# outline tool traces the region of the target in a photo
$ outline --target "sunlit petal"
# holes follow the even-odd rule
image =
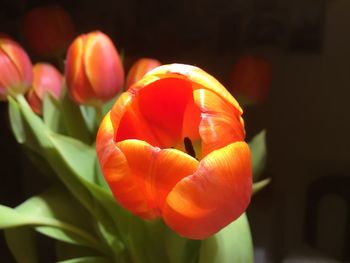
[[[97,139],[97,152],[103,173],[115,197],[121,205],[130,211],[146,219],[151,219],[160,215],[162,207],[169,192],[178,181],[194,172],[198,165],[198,161],[182,152],[172,149],[166,149],[162,150],[147,143],[139,140],[125,140],[116,144],[113,139],[113,126],[110,121],[109,113],[102,122]],[[99,145],[105,145],[101,148]]]
[[[180,64],[171,64],[169,65],[164,65],[156,68],[150,72],[149,71],[149,75],[153,75],[162,78],[168,78],[172,76],[176,76],[179,78],[184,78],[191,81],[195,84],[193,88],[195,89],[200,88],[204,88],[210,90],[215,93],[219,96],[226,100],[241,112],[242,111],[238,103],[234,98],[225,88],[220,82],[210,75],[201,69],[193,66]]]
[[[246,208],[250,200],[252,183],[251,174],[251,163],[250,154],[248,146],[245,142],[236,142],[209,154],[200,162],[198,170],[191,176],[185,178],[178,183],[169,194],[166,201],[166,205],[163,210],[163,217],[166,223],[179,234],[194,239],[201,239],[213,234],[240,216]]]
[[[199,127],[199,131],[202,141],[202,157],[215,150],[225,146],[233,142],[244,140],[245,132],[241,121],[240,114],[234,106],[216,95],[214,92],[204,89],[194,90],[194,98],[196,103],[200,109],[201,113],[201,121]]]
[[[106,101],[115,96],[122,85],[124,80],[124,72],[117,52],[111,40],[105,35],[103,35],[98,32],[94,32],[86,36],[86,47],[84,55],[84,63],[87,76],[94,92],[99,99]]]
[[[86,39],[86,37],[82,37],[80,38],[76,38],[74,42],[71,45],[68,51],[65,71],[65,75],[69,93],[77,102],[82,103],[89,99],[94,97],[94,93],[90,83],[85,73],[83,61],[83,54],[84,42]]]

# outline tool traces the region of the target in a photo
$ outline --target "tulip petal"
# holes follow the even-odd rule
[[[161,65],[161,64],[158,60],[147,58],[141,58],[133,64],[133,65],[129,71],[127,76],[126,85],[126,90],[139,80],[148,72],[153,69]]]
[[[96,142],[96,149],[99,162],[105,178],[115,197],[124,208],[144,218],[151,218],[155,217],[154,212],[149,209],[146,201],[140,191],[140,187],[138,181],[131,177],[131,172],[126,158],[124,154],[116,145],[113,139],[114,135],[114,131],[113,126],[110,120],[110,116],[108,113],[101,123]]]
[[[34,90],[35,89],[30,89],[27,94],[27,98],[28,102],[30,105],[33,111],[38,114],[42,114],[42,101],[38,96]]]
[[[195,140],[199,139],[198,129],[200,121],[200,113],[199,108],[195,105],[193,95],[191,83],[182,79],[170,78],[166,79],[156,80],[143,88],[139,89],[133,87],[127,91],[130,102],[127,106],[119,99],[112,110],[113,126],[118,127],[117,132],[116,141],[128,139],[137,139],[146,141],[153,145],[162,148],[166,148],[175,147],[179,149],[183,149],[183,141],[185,137]]]
[[[173,230],[183,236],[194,239],[203,239],[213,234],[240,216],[246,208],[250,200],[252,184],[250,152],[248,146],[245,142],[236,142],[209,154],[200,162],[198,170],[192,175],[181,180],[168,195],[162,214],[165,221]]]
[[[1,41],[1,49],[11,60],[16,68],[18,76],[22,83],[15,83],[25,85],[24,89],[25,88],[28,88],[31,83],[32,79],[32,65],[30,60],[28,56],[24,50],[15,42],[11,40],[6,39]]]
[[[140,112],[138,105],[133,99],[133,94],[126,92],[121,95],[116,103],[115,103],[111,112],[111,119],[114,126],[116,130],[115,141],[117,142],[129,139],[136,139],[146,141],[154,146],[160,146],[158,139],[154,136],[153,131],[150,130],[150,127]]]
[[[151,219],[160,216],[163,205],[168,194],[177,182],[194,172],[198,166],[198,161],[184,153],[174,149],[166,149],[162,150],[145,142],[137,140],[127,140],[117,143],[114,142],[113,137],[114,131],[108,114],[102,122],[97,138],[97,153],[103,173],[115,197],[124,208],[145,219]]]
[[[243,112],[238,103],[234,98],[225,88],[220,82],[210,75],[201,69],[197,67],[188,65],[180,64],[171,64],[169,65],[164,65],[156,68],[151,71],[149,75],[157,76],[159,78],[167,78],[177,76],[177,78],[181,78],[186,79],[193,83],[198,85],[193,85],[193,89],[197,89],[199,88],[203,89],[207,89],[213,92],[231,104],[241,113]]]
[[[35,91],[37,96],[42,100],[43,100],[46,92],[48,92],[58,101],[61,95],[62,85],[63,78],[60,72],[53,66],[47,63],[38,63],[33,66],[33,77],[32,86]]]
[[[105,35],[99,32],[88,34],[86,42],[86,49],[84,54],[84,58],[86,74],[97,97],[103,101],[107,101],[111,98],[114,97],[123,85],[124,79],[124,73],[119,56],[111,40]]]
[[[65,74],[68,87],[68,91],[73,99],[79,103],[84,103],[96,97],[90,83],[85,73],[83,60],[83,56],[84,44],[86,37],[81,38],[76,38],[76,39],[69,48],[68,51],[66,65],[65,70]]]
[[[202,141],[202,157],[211,152],[234,142],[244,140],[245,134],[242,118],[240,116],[235,107],[228,103],[212,91],[204,89],[198,89],[194,91],[194,98],[196,103],[200,109],[201,113],[201,121],[199,127],[199,131]]]
[[[132,202],[123,202],[129,204],[128,209],[139,215],[144,215],[144,211],[139,209],[146,206],[138,206],[134,207],[136,197],[140,202],[146,202],[151,218],[161,215],[161,211],[164,205],[166,197],[173,187],[183,178],[192,174],[198,168],[198,161],[186,154],[175,149],[161,149],[152,146],[148,143],[136,140],[126,140],[117,144],[118,148],[122,151],[127,160],[130,171],[129,177],[130,179],[129,183],[134,185],[137,188],[138,194],[133,193]],[[114,193],[119,196],[119,199],[130,199],[119,187]]]
[[[6,99],[7,93],[8,95],[8,90],[13,84],[17,85],[20,84],[20,78],[19,73],[17,69],[13,64],[11,60],[5,52],[0,48],[0,69],[1,67],[0,74],[0,95],[2,99]]]
[[[148,123],[150,123],[154,133],[161,143],[163,148],[174,146],[180,141],[182,141],[182,129],[184,113],[187,105],[193,99],[191,83],[185,80],[173,78],[168,78],[156,81],[139,91],[139,102],[140,110]]]

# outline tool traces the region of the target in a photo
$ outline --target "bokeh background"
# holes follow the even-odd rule
[[[24,14],[33,7],[45,4],[59,4],[71,14],[78,34],[98,29],[109,35],[120,51],[124,52],[126,66],[139,57],[153,57],[164,63],[187,63],[201,67],[228,86],[232,67],[239,56],[244,53],[251,53],[268,59],[272,65],[272,80],[268,98],[262,103],[245,108],[245,117],[248,139],[261,130],[266,128],[268,156],[267,165],[263,176],[272,178],[271,184],[254,198],[248,211],[256,253],[256,262],[303,262],[298,260],[312,258],[319,262],[350,262],[350,90],[350,0],[214,0],[153,0],[149,1],[133,0],[121,1],[117,0],[43,1],[17,0],[0,0],[0,31],[10,35],[27,48],[21,30],[21,20]],[[12,206],[16,206],[34,191],[40,191],[40,181],[30,163],[22,153],[9,129],[6,103],[1,103],[0,156],[1,168],[0,203]],[[1,234],[0,241],[0,262],[13,262]],[[42,262],[50,262],[50,253],[43,253]],[[39,243],[45,248],[49,241],[43,237]],[[30,54],[33,62],[42,61],[40,57]],[[26,189],[26,180],[38,187]]]

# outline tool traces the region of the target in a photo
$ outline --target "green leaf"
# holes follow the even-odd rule
[[[62,188],[53,188],[38,196],[29,199],[15,209],[23,215],[34,216],[38,218],[51,218],[65,223],[75,227],[72,229],[78,231],[68,231],[71,229],[61,228],[55,228],[44,226],[35,228],[41,233],[56,239],[75,244],[81,244],[87,246],[93,246],[97,241],[90,233],[92,229],[92,226],[89,221],[89,215],[74,199],[67,191]]]
[[[199,249],[201,245],[201,240],[191,240],[180,236],[169,228],[166,232],[165,241],[165,249],[169,259],[169,263],[186,263],[199,262],[197,261]]]
[[[17,142],[21,144],[24,143],[25,139],[25,132],[24,130],[22,118],[18,104],[16,103],[12,97],[8,97],[9,107],[9,114],[11,127],[17,141]]]
[[[38,171],[44,178],[50,180],[48,181],[53,182],[57,183],[57,181],[56,174],[48,163],[46,159],[41,156],[41,155],[34,151],[26,145],[24,145],[22,149],[23,149],[23,151],[31,162],[34,164]]]
[[[103,116],[107,114],[110,111],[114,104],[121,94],[120,92],[118,95],[117,93],[117,96],[112,99],[104,104],[103,103],[102,110],[102,114]]]
[[[109,259],[102,257],[82,257],[81,258],[77,258],[61,261],[56,262],[58,263],[110,263],[114,262]]]
[[[36,245],[35,234],[33,230],[28,227],[20,227],[16,228],[10,228],[5,230],[5,238],[9,249],[14,257],[18,263],[34,263],[38,262],[38,258]]]
[[[41,196],[33,197],[29,199],[15,209],[0,205],[0,229],[23,226],[34,226],[39,232],[55,239],[70,243],[84,245],[104,252],[104,250],[97,238],[91,234],[91,226],[88,225],[87,215],[78,206],[74,205],[74,200],[69,197],[66,192],[56,192],[52,190],[45,193]]]
[[[89,257],[95,257],[102,256],[96,252],[96,251],[84,246],[82,246],[71,244],[64,242],[57,241],[55,245],[56,256],[56,260],[58,261],[63,260],[67,260],[72,258]]]
[[[254,263],[254,257],[252,241],[249,225],[247,218],[245,214],[243,214],[236,220],[213,236],[203,241],[200,250],[200,254],[199,263]]]
[[[96,132],[97,127],[96,126],[96,113],[94,108],[92,107],[87,106],[83,105],[80,105],[81,112],[85,122],[88,129],[91,134],[95,134]]]
[[[107,182],[106,181],[103,175],[97,158],[95,160],[95,182],[99,185],[105,189],[109,192],[110,192],[110,189]]]
[[[67,129],[68,135],[72,137],[80,140],[85,143],[90,143],[93,141],[94,135],[90,134],[89,131],[87,124],[85,122],[80,106],[76,104],[69,98],[68,94],[63,95],[62,103],[62,108],[61,106],[64,122],[65,124]]]
[[[62,116],[62,114],[60,102],[55,99],[50,93],[46,93],[43,102],[43,119],[46,126],[51,130],[55,132],[61,133],[65,134],[64,124]]]
[[[46,148],[50,147],[51,143],[46,136],[48,129],[44,124],[41,118],[34,113],[28,104],[26,100],[23,95],[20,94],[16,97],[19,109],[20,109],[22,118],[21,119],[24,128],[25,134],[25,138],[26,138],[25,142],[28,147],[40,153],[40,148]]]
[[[48,137],[59,154],[67,165],[71,168],[74,173],[83,177],[90,182],[95,182],[95,169],[96,153],[94,148],[85,144],[78,140],[65,136],[54,133],[47,133]]]
[[[266,130],[263,130],[255,136],[249,143],[249,145],[251,152],[253,175],[253,181],[256,181],[259,177],[264,169],[265,168],[267,151],[266,148]]]
[[[33,139],[38,143],[33,144],[27,141],[24,143],[30,148],[46,159],[57,175],[67,188],[72,195],[76,198],[99,223],[103,225],[105,230],[121,240],[124,244],[129,232],[125,229],[125,225],[130,215],[116,203],[110,192],[95,184],[87,180],[79,173],[80,169],[76,167],[74,156],[68,159],[63,151],[58,149],[62,147],[57,144],[57,137],[62,137],[53,135],[54,133],[48,130],[41,120],[27,107],[29,107],[23,96],[18,96],[17,99],[23,121],[26,127],[25,132],[32,135]],[[80,151],[76,154],[82,154]],[[95,161],[91,163],[95,165]],[[99,234],[103,237],[103,233]]]
[[[28,218],[22,216],[16,211],[12,208],[2,205],[0,205],[0,229],[10,228],[12,227],[23,226],[29,224],[33,224],[33,222]]]
[[[265,178],[267,179],[264,179],[260,181],[253,184],[253,194],[255,194],[262,190],[264,188],[269,184],[271,180],[270,178]]]

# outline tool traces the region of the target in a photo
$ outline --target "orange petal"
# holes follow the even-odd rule
[[[252,184],[250,152],[248,146],[245,142],[236,142],[209,154],[200,162],[198,170],[192,175],[181,180],[168,195],[163,211],[163,217],[166,223],[175,231],[183,236],[194,239],[203,239],[215,233],[240,216],[245,210],[250,200]]]
[[[178,142],[183,140],[182,135],[182,130],[184,118],[184,114],[187,106],[190,101],[193,101],[193,96],[191,82],[176,78],[167,78],[165,79],[161,79],[150,84],[146,87],[138,91],[138,95],[140,111],[149,124],[155,135],[161,143],[162,148],[175,146]]]
[[[22,85],[24,84],[27,87],[29,87],[31,83],[32,79],[32,65],[30,59],[27,54],[22,48],[21,46],[14,41],[7,39],[3,39],[1,42],[1,48],[4,53],[7,54],[16,68]]]
[[[107,101],[116,95],[123,85],[124,79],[124,73],[118,53],[113,43],[107,35],[97,31],[98,32],[93,32],[87,35],[84,56],[84,63],[87,76],[95,93],[97,98],[103,101]]]
[[[112,114],[113,124],[117,131],[116,141],[128,139],[135,139],[147,141],[154,146],[164,148],[177,147],[183,144],[184,137],[189,137],[192,141],[199,138],[198,128],[200,121],[200,112],[194,101],[191,82],[183,79],[171,78],[156,80],[141,89],[136,89],[132,88],[127,91],[128,101],[127,105],[119,98],[112,110]]]
[[[141,58],[135,62],[129,71],[127,77],[126,83],[126,87],[127,89],[132,85],[142,78],[146,73],[155,68],[161,65],[161,64],[158,60],[147,58]]]
[[[140,190],[139,182],[132,177],[129,165],[124,153],[117,147],[113,139],[114,135],[114,131],[113,126],[110,120],[110,115],[107,114],[101,123],[97,137],[96,144],[96,149],[99,162],[105,178],[115,197],[122,207],[144,218],[152,218],[155,216],[153,211],[149,208],[146,200]]]
[[[202,141],[202,157],[215,150],[223,147],[231,143],[244,140],[245,134],[243,123],[242,124],[240,114],[233,105],[224,100],[212,91],[204,89],[199,89],[194,91],[194,98],[196,103],[200,109],[201,113],[201,121],[199,127],[199,131]]]
[[[129,139],[136,139],[146,141],[154,146],[160,146],[158,139],[154,136],[153,131],[150,130],[150,127],[143,117],[138,106],[137,102],[135,102],[133,93],[128,92],[124,92],[118,99],[116,103],[115,103],[111,112],[111,118],[113,125],[115,129],[115,141],[117,142]]]
[[[88,79],[85,73],[83,59],[84,43],[86,38],[83,34],[83,36],[76,38],[70,46],[68,50],[65,70],[65,74],[67,85],[68,91],[72,98],[78,103],[85,103],[90,99],[95,97],[94,92]]]
[[[184,177],[190,175],[196,170],[198,163],[195,159],[177,150],[169,149],[161,150],[145,142],[137,140],[125,140],[116,144],[113,139],[113,126],[110,121],[109,113],[102,122],[97,138],[97,153],[103,173],[115,197],[124,208],[145,219],[151,219],[160,215],[166,197],[175,184]]]
[[[8,89],[12,87],[20,84],[20,76],[18,71],[16,67],[11,60],[11,58],[0,48],[0,90],[1,98],[2,96],[4,100],[8,94]]]
[[[150,74],[145,77],[152,78],[151,75],[155,78],[156,77],[161,78],[165,78],[177,76],[177,78],[181,78],[189,80],[198,85],[193,85],[194,89],[200,88],[204,88],[209,90],[215,93],[222,98],[231,104],[240,112],[243,112],[238,103],[234,98],[225,88],[221,83],[212,76],[207,73],[201,69],[197,67],[188,65],[180,64],[171,64],[167,65],[163,65],[153,70]],[[148,83],[148,80],[145,80],[144,83]],[[145,84],[140,83],[141,86]]]
[[[34,112],[40,115],[42,114],[42,101],[38,96],[34,90],[35,89],[30,89],[27,94],[27,99],[29,104]]]
[[[164,149],[162,150],[157,147],[153,147],[148,143],[136,140],[127,140],[117,144],[118,148],[123,152],[127,160],[130,171],[130,180],[138,187],[138,194],[133,193],[133,199],[136,195],[141,201],[146,202],[149,210],[153,211],[153,216],[160,216],[166,197],[175,184],[183,178],[192,174],[198,168],[198,161],[183,152],[173,149]],[[139,215],[138,208],[129,207],[128,209]],[[124,192],[120,198],[129,198]]]

